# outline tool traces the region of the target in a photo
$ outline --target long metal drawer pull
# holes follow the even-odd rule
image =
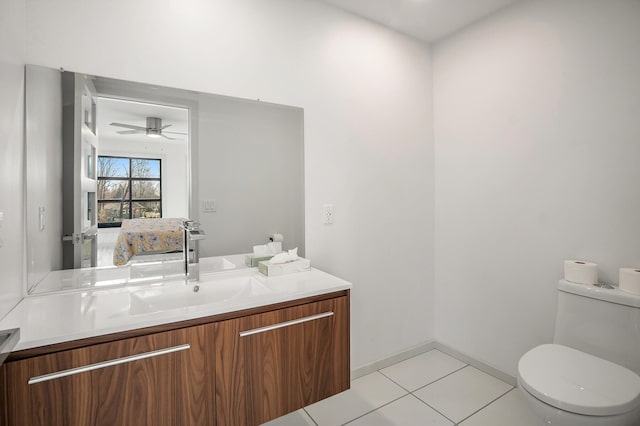
[[[335,315],[333,311],[323,313],[314,315],[298,319],[275,324],[273,325],[257,328],[245,331],[239,333],[240,337],[243,337],[264,332],[294,325],[323,318]]]
[[[168,348],[139,354],[102,362],[80,367],[64,370],[57,372],[29,378],[28,384],[34,384],[80,373],[117,365],[134,361],[185,350],[190,349],[189,343],[177,346]]]

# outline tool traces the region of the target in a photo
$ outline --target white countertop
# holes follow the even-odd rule
[[[82,290],[90,290],[98,288],[112,288],[138,284],[174,275],[184,274],[183,270],[184,266],[182,258],[182,253],[172,254],[146,255],[143,260],[133,261],[128,265],[119,267],[99,267],[51,271],[30,291],[30,295]],[[248,269],[244,262],[245,254],[235,254],[222,256],[201,258],[199,263],[201,274],[231,270]]]
[[[274,277],[267,277],[259,273],[255,267],[242,270],[201,274],[198,292],[193,292],[193,284],[185,284],[184,280],[167,281],[159,283],[106,289],[95,289],[27,296],[0,322],[0,329],[20,328],[20,340],[15,347],[14,351],[141,328],[220,314],[344,290],[352,287],[351,283],[316,269]]]

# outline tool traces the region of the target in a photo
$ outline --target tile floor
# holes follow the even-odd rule
[[[539,424],[532,415],[518,390],[508,384],[438,350],[432,350],[352,381],[351,389],[347,391],[265,424],[265,426],[337,426],[346,424],[356,426],[424,426],[428,425],[439,426],[535,426]]]

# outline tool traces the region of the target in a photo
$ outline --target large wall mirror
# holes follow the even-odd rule
[[[251,252],[254,245],[265,244],[272,233],[284,234],[283,249],[299,247],[299,253],[304,254],[303,112],[300,108],[164,87],[29,65],[26,69],[26,176],[27,284],[29,293],[65,290],[90,285],[119,285],[140,277],[131,272],[133,266],[156,264],[179,260],[181,253],[170,249],[123,255],[118,249],[122,233],[129,225],[170,227],[186,217],[198,221],[208,237],[200,243],[200,258],[224,256]]]

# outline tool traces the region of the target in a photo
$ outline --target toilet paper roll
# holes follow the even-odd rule
[[[565,280],[576,283],[589,285],[598,284],[598,273],[597,264],[589,262],[573,260],[564,260],[564,276]]]
[[[619,289],[631,293],[640,295],[640,268],[620,268],[619,275]]]
[[[282,234],[279,234],[275,233],[277,234],[272,234],[269,239],[272,242],[283,242],[284,239]]]

